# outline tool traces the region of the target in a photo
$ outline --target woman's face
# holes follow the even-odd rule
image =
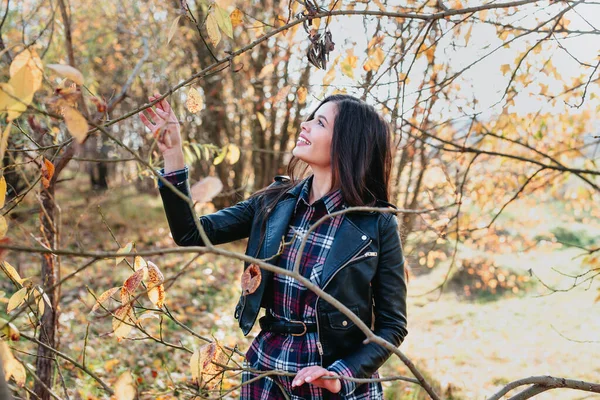
[[[297,140],[296,145],[291,154],[313,167],[326,168],[331,168],[331,145],[335,120],[337,113],[337,105],[333,102],[327,102],[319,107],[316,111],[313,119],[301,123],[301,131]]]

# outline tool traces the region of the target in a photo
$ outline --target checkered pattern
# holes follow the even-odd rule
[[[306,334],[302,336],[294,336],[261,331],[252,344],[246,355],[248,365],[257,370],[282,370],[294,373],[305,367],[321,364],[317,346],[318,336],[316,332]],[[379,383],[358,386],[352,382],[342,380],[343,386],[340,394],[323,393],[321,388],[308,384],[291,388],[293,377],[274,376],[255,381],[243,386],[241,399],[272,399],[285,398],[280,391],[284,390],[291,399],[378,399],[382,399],[382,389]],[[309,178],[303,185],[286,237],[286,246],[279,260],[280,267],[292,270],[302,241],[311,225],[324,216],[344,207],[340,189],[310,205],[308,201],[312,178]],[[315,307],[317,296],[295,280],[284,275],[274,273],[271,298],[265,303],[271,305],[267,312],[277,319],[298,320],[308,323],[316,323]],[[300,273],[314,284],[319,285],[324,262],[331,247],[335,234],[343,219],[343,215],[339,215],[326,221],[309,234],[300,263]],[[352,376],[352,372],[339,359],[329,369],[340,375]],[[256,376],[245,371],[242,378],[244,383]]]
[[[186,181],[188,177],[189,170],[187,166],[183,167],[185,168],[174,171],[164,175],[164,168],[157,171],[163,177],[172,184],[175,185]],[[160,179],[157,179],[157,184],[159,189],[165,186]]]
[[[317,345],[318,336],[316,332],[308,333],[302,336],[294,336],[261,331],[254,340],[246,355],[246,364],[256,370],[282,370],[294,373],[307,366],[320,365],[320,360]],[[383,391],[380,382],[358,385],[353,382],[342,380],[342,390],[336,395],[309,384],[305,384],[300,387],[291,388],[293,377],[273,376],[264,378],[245,384],[242,388],[241,399],[247,400],[264,399],[283,399],[283,389],[291,400],[312,399],[345,399],[352,400],[383,399]],[[322,217],[344,207],[341,191],[336,191],[310,205],[308,201],[312,181],[312,177],[304,182],[286,237],[286,246],[279,260],[280,267],[292,270],[301,243],[309,227]],[[274,274],[270,296],[266,303],[271,305],[267,311],[276,318],[288,320],[300,320],[306,323],[316,323],[315,303],[317,296],[293,279],[279,274]],[[320,285],[322,268],[338,228],[342,222],[343,214],[327,220],[313,231],[308,238],[303,253],[300,265],[300,273],[311,280],[314,284]],[[188,177],[188,167],[164,175],[163,169],[158,172],[171,183],[176,185],[186,181]],[[340,359],[327,368],[339,375],[353,377],[352,371]],[[242,375],[242,382],[248,382],[257,375],[246,371]],[[158,181],[159,188],[165,185]],[[378,372],[371,377],[378,378]]]

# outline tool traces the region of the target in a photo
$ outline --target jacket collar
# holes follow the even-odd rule
[[[373,229],[372,224],[378,220],[378,216],[373,213],[346,213],[339,227],[323,268],[321,281],[324,285],[337,270],[362,251],[371,242]],[[280,247],[285,237],[289,224],[302,189],[310,177],[304,179],[286,191],[288,195],[279,201],[269,216],[266,227],[266,233],[262,255],[263,258],[269,258],[280,252]]]

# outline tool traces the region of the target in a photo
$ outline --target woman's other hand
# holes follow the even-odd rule
[[[166,99],[162,99],[161,101],[155,104],[155,108],[147,108],[140,113],[140,118],[144,125],[149,128],[156,139],[158,147],[163,155],[171,151],[176,152],[182,151],[181,147],[182,143],[180,132],[180,124],[174,112]],[[160,93],[156,93],[148,98],[150,102],[162,96]]]
[[[300,386],[305,383],[305,382],[325,389],[333,393],[338,393],[341,389],[341,383],[339,379],[322,379],[323,376],[331,376],[336,374],[320,366],[312,366],[301,369],[296,375],[292,383],[292,387]]]

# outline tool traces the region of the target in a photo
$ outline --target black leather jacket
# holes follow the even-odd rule
[[[346,213],[323,267],[322,281],[324,290],[351,310],[379,336],[396,346],[400,345],[407,333],[406,304],[407,291],[404,270],[404,258],[399,236],[397,219],[392,213]],[[290,189],[278,203],[267,219],[264,240],[260,236],[262,220],[256,212],[267,203],[263,197],[254,197],[199,219],[212,244],[219,244],[249,237],[246,255],[265,259],[278,252],[281,240],[285,236],[301,187],[300,183]],[[340,358],[352,370],[355,377],[363,378],[370,377],[392,353],[375,343],[362,344],[365,336],[346,316],[325,301],[318,298],[316,309],[322,366],[327,367]],[[160,191],[169,225],[175,242],[181,246],[202,246],[203,242],[194,223],[195,216],[186,203],[168,188],[163,186]],[[258,316],[267,284],[272,280],[272,272],[263,270],[261,284],[253,294],[241,296],[235,314],[245,335],[249,333]],[[189,198],[189,184],[185,181],[176,187]],[[277,176],[273,185],[278,184],[288,178]],[[381,207],[389,207],[389,203],[381,202]],[[277,259],[268,261],[277,265]]]

